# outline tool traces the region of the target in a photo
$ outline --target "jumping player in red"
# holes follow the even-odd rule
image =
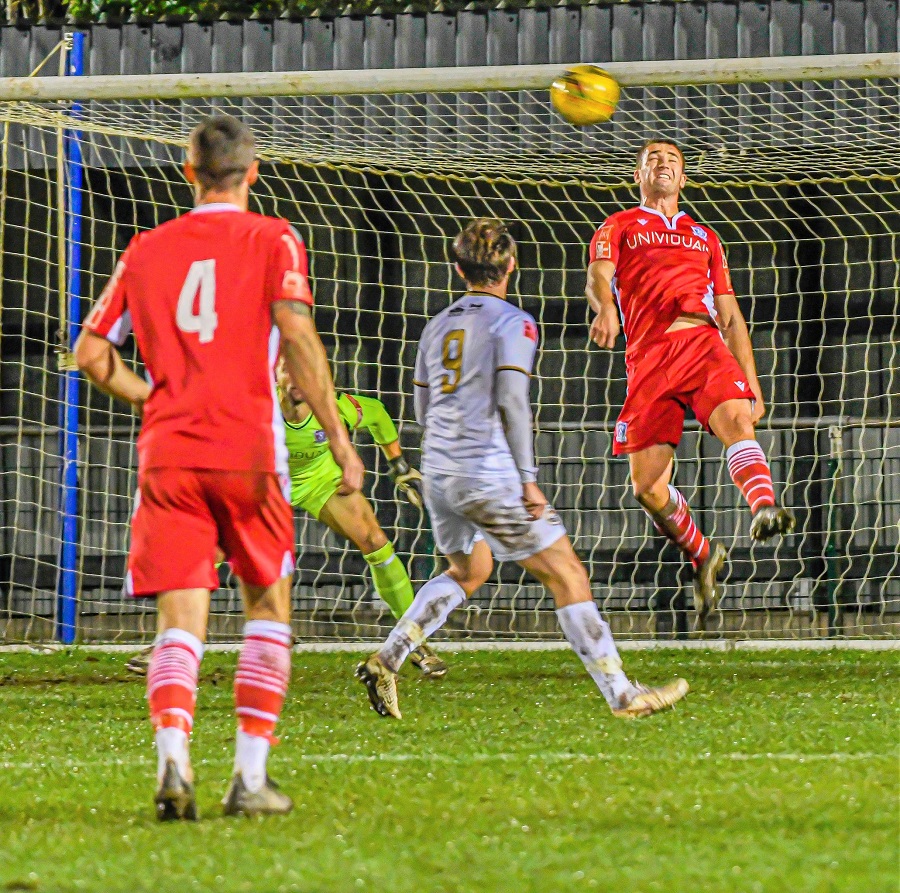
[[[726,559],[723,546],[711,543],[698,529],[682,494],[671,484],[674,450],[681,438],[686,406],[725,446],[730,475],[754,514],[749,535],[758,542],[791,531],[795,521],[789,511],[777,506],[768,462],[755,438],[754,427],[765,411],[747,327],[736,300],[722,246],[714,231],[678,210],[679,195],[686,182],[683,153],[674,142],[664,139],[649,141],[639,152],[634,179],[640,188],[641,206],[615,213],[607,219],[591,240],[586,296],[595,315],[589,336],[599,347],[611,349],[620,331],[620,309],[626,334],[627,397],[615,429],[613,454],[628,454],[634,494],[659,531],[677,545],[695,566],[695,603],[701,623],[721,598],[716,578]]]
[[[238,726],[234,778],[223,802],[226,814],[288,813],[293,803],[269,781],[265,763],[290,676],[290,586],[294,563],[294,535],[283,425],[272,369],[279,346],[293,380],[319,421],[342,473],[341,493],[361,489],[363,469],[338,412],[327,356],[313,324],[304,245],[286,221],[248,212],[248,194],[259,173],[252,132],[234,117],[210,117],[192,131],[184,171],[195,192],[195,210],[134,238],[88,318],[74,350],[78,366],[99,389],[130,403],[144,417],[138,444],[138,497],[132,521],[126,587],[133,596],[156,596],[159,634],[147,674],[147,694],[158,754],[157,817],[162,820],[197,818],[188,746],[212,590],[219,584],[214,562],[219,545],[240,579],[247,620],[234,683]],[[117,349],[132,328],[152,385],[128,369]]]

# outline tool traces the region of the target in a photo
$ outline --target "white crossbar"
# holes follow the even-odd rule
[[[349,71],[272,72],[89,76],[85,77],[0,77],[0,101],[46,101],[176,99],[219,97],[310,96],[477,92],[495,90],[544,90],[568,67],[560,64],[538,65],[391,69]],[[604,67],[625,87],[892,78],[900,77],[900,53],[876,53],[763,58],[604,63]]]

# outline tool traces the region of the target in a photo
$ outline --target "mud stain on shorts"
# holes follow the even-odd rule
[[[497,500],[489,500],[474,501],[465,505],[462,510],[466,518],[473,522],[484,532],[506,545],[513,546],[526,541],[534,535],[532,520],[523,507],[521,516],[517,516],[517,512],[507,510],[507,515],[499,514]]]

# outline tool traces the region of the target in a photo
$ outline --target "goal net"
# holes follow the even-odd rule
[[[136,470],[137,422],[127,411],[63,372],[70,328],[99,292],[130,237],[192,207],[180,170],[188,131],[210,111],[239,115],[256,131],[263,168],[251,209],[291,220],[309,245],[317,318],[339,389],[380,397],[399,424],[403,449],[416,465],[420,435],[413,421],[411,375],[417,340],[426,321],[460,291],[447,260],[447,244],[467,218],[489,214],[508,221],[521,251],[513,298],[538,319],[542,340],[532,391],[541,484],[561,515],[590,574],[596,599],[621,638],[693,637],[690,569],[654,531],[627,488],[627,463],[611,457],[611,435],[625,392],[623,353],[589,347],[585,291],[586,243],[606,215],[637,202],[632,175],[636,148],[650,135],[671,136],[684,146],[689,180],[683,207],[721,234],[750,331],[769,412],[757,430],[782,499],[797,514],[797,530],[782,541],[750,547],[749,512],[729,479],[720,444],[690,421],[677,452],[676,480],[703,531],[726,545],[729,555],[722,608],[707,621],[706,637],[885,637],[900,633],[900,365],[898,361],[900,71],[896,55],[609,65],[625,89],[612,121],[581,131],[553,116],[546,93],[557,67],[256,75],[0,80],[2,291],[0,295],[0,643],[48,641],[59,635],[60,605],[69,597],[76,639],[86,642],[149,642],[155,633],[152,606],[121,595]],[[293,592],[296,635],[308,641],[373,640],[393,622],[357,552],[310,518],[297,514],[298,563]],[[448,624],[444,635],[476,641],[558,638],[551,599],[514,565],[504,565]],[[427,517],[397,498],[377,450],[363,434],[357,438],[368,469],[365,492],[417,586],[436,568]],[[226,567],[213,601],[211,640],[233,641],[240,627],[240,598]]]

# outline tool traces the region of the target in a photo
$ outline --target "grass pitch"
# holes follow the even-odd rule
[[[634,722],[613,719],[574,655],[570,653],[456,653],[446,680],[425,683],[406,667],[401,680],[402,722],[385,721],[369,710],[363,689],[352,678],[355,655],[294,655],[292,688],[269,768],[297,804],[289,817],[256,821],[223,819],[218,804],[231,772],[233,727],[231,684],[235,655],[206,656],[193,747],[201,820],[198,824],[158,825],[153,817],[154,757],[142,682],[124,673],[124,656],[75,652],[49,655],[0,655],[0,815],[0,890],[124,891],[378,891],[428,893],[555,891],[778,893],[850,893],[898,889],[898,730],[896,653],[819,652],[626,652],[628,673],[653,683],[681,673],[691,681],[692,693],[675,711]]]

